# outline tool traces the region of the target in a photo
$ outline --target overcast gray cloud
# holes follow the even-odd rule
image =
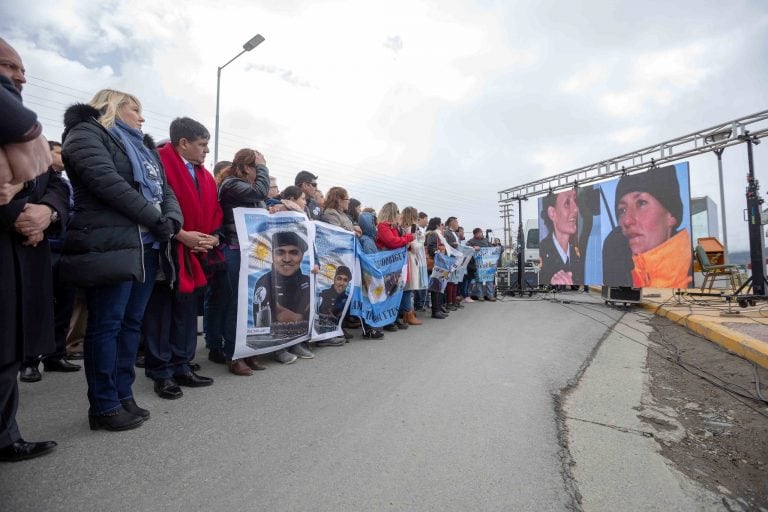
[[[766,108],[768,4],[760,0],[651,2],[564,2],[557,0],[394,0],[388,3],[319,1],[226,2],[226,6],[195,0],[170,5],[153,1],[28,0],[19,5],[0,4],[0,33],[20,50],[28,70],[27,102],[40,113],[50,137],[59,135],[61,112],[70,102],[86,100],[100,87],[117,87],[136,93],[146,106],[146,131],[162,138],[172,117],[190,114],[213,128],[216,68],[237,54],[243,42],[260,31],[267,41],[223,70],[221,156],[226,157],[244,145],[263,148],[273,172],[285,186],[300,168],[321,174],[321,189],[345,183],[353,196],[376,207],[391,199],[443,217],[456,214],[465,226],[499,228],[496,191],[598,161]],[[746,227],[741,223],[746,155],[739,146],[724,153],[731,246],[746,246]],[[715,157],[707,154],[690,162],[693,194],[717,197]],[[766,160],[761,145],[755,153],[760,180]],[[529,200],[524,216],[535,216],[535,205]]]

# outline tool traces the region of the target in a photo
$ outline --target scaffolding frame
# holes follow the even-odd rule
[[[615,157],[599,161],[595,163],[524,184],[499,191],[499,212],[504,224],[505,245],[509,246],[512,219],[514,215],[514,208],[510,207],[513,202],[541,195],[655,167],[733,146],[743,143],[745,134],[758,139],[768,136],[768,109],[759,112],[659,143]]]

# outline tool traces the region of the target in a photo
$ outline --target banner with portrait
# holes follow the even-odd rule
[[[358,249],[359,279],[354,289],[350,313],[361,317],[370,327],[381,327],[393,323],[397,318],[406,278],[408,258],[406,248],[367,254]]]
[[[444,293],[446,287],[450,279],[452,269],[454,269],[456,265],[456,258],[453,256],[449,256],[445,255],[440,252],[435,252],[433,270],[430,276],[428,288],[429,291],[434,292]]]
[[[689,167],[687,162],[627,175],[590,186],[571,189],[539,198],[539,229],[540,283],[551,285],[603,285],[613,287],[687,288],[692,282],[692,256]]]
[[[316,309],[313,323],[312,340],[321,340],[343,335],[341,323],[349,306],[353,284],[357,281],[355,273],[358,268],[355,252],[356,238],[355,234],[339,227],[321,222],[315,222],[315,253],[319,269],[315,277],[315,299]]]
[[[466,274],[469,263],[474,257],[476,252],[473,247],[461,245],[456,250],[458,253],[454,271],[453,269],[449,278],[450,282],[454,282],[458,283],[462,282]]]
[[[496,274],[497,264],[501,254],[501,246],[494,246],[492,247],[482,247],[476,251],[474,256],[477,270],[476,277],[476,282],[489,283],[494,283]]]
[[[282,212],[271,214],[266,210],[237,208],[233,211],[240,245],[241,261],[238,291],[237,333],[234,359],[265,353],[288,347],[310,338],[315,302],[314,281],[311,277],[311,270],[314,265],[313,242],[315,237],[314,226],[303,214],[294,212]]]

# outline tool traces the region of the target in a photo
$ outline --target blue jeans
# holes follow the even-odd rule
[[[413,290],[414,306],[416,309],[421,310],[425,308],[427,299],[427,292],[426,288],[421,290]]]
[[[134,365],[141,332],[141,326],[146,306],[153,289],[157,272],[159,251],[155,249],[144,248],[145,282],[127,281],[85,289],[88,312],[87,327],[84,342],[84,365],[88,387],[88,397],[90,404],[89,415],[105,415],[121,409],[121,401],[132,398],[132,385],[135,379]]]
[[[413,290],[404,290],[403,292],[401,301],[399,309],[399,313],[401,314],[406,312],[410,312],[412,309],[411,301],[412,303],[412,296]]]

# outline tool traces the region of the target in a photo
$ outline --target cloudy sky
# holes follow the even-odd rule
[[[243,43],[259,32],[267,41],[230,64],[222,73],[220,159],[228,159],[241,147],[261,149],[282,188],[303,168],[318,173],[321,190],[341,184],[366,205],[379,207],[388,200],[417,207],[433,216],[457,215],[464,226],[489,228],[502,238],[497,191],[599,161],[724,122],[768,109],[768,4],[764,0],[692,1],[421,0],[357,1],[288,0],[159,2],[155,1],[28,0],[0,5],[0,34],[20,52],[27,68],[26,103],[40,114],[48,138],[60,139],[62,110],[75,101],[87,101],[99,88],[112,87],[134,93],[144,102],[145,131],[162,139],[170,122],[176,116],[188,114],[214,129],[216,68],[238,53]],[[730,249],[747,248],[748,234],[743,220],[746,148],[728,148],[723,156]],[[718,198],[716,157],[710,153],[691,160],[692,194]],[[766,181],[767,144],[756,147],[757,178]],[[526,202],[523,218],[535,217],[535,201]]]

